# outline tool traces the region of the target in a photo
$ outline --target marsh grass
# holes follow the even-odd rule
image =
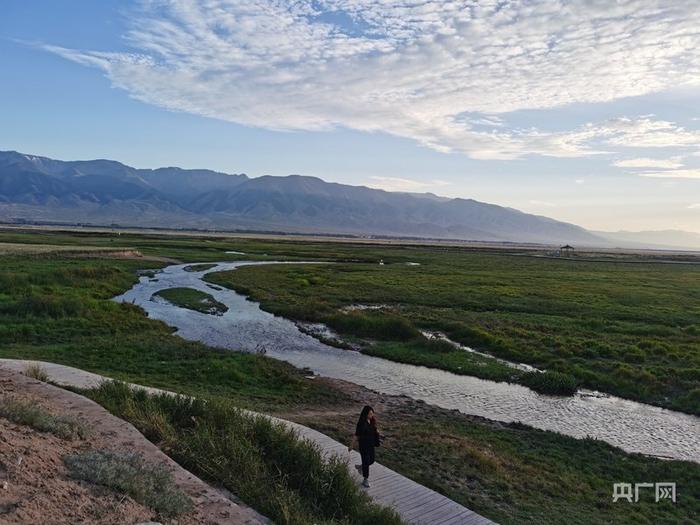
[[[214,299],[214,297],[202,291],[190,288],[176,287],[178,288],[169,288],[161,290],[152,295],[160,297],[177,306],[208,314],[217,315],[221,315],[228,311],[228,307],[222,303]]]
[[[545,371],[543,372],[528,372],[521,375],[519,379],[520,383],[539,393],[554,395],[572,395],[576,393],[578,386],[576,379],[571,375],[553,371]]]
[[[298,438],[293,431],[265,417],[244,412],[228,401],[214,400],[207,402],[198,399],[167,395],[150,395],[140,390],[134,390],[122,383],[109,382],[84,393],[116,415],[130,422],[185,468],[227,488],[246,502],[278,523],[299,525],[311,523],[376,525],[401,523],[395,513],[372,503],[351,478],[343,461],[334,457],[327,461],[314,443]]]
[[[305,379],[306,373],[282,362],[259,355],[220,350],[172,336],[173,330],[163,323],[147,318],[141,308],[127,303],[114,303],[111,298],[122,293],[138,281],[137,271],[145,264],[140,260],[67,259],[54,256],[35,256],[31,257],[3,257],[0,275],[0,357],[28,359],[65,364],[95,372],[144,384],[178,389],[187,394],[225,396],[251,408],[275,408],[309,402],[334,402],[339,396],[337,391]],[[44,304],[64,304],[81,305],[70,312],[63,308],[45,309]],[[37,301],[25,301],[28,295],[43,298]],[[159,263],[148,262],[149,267]]]
[[[244,267],[231,271],[208,274],[205,280],[244,293],[269,312],[304,321],[326,323],[346,339],[363,337],[380,341],[362,351],[398,361],[433,367],[493,380],[518,382],[543,393],[565,394],[574,391],[575,385],[700,415],[700,342],[697,319],[700,315],[700,265],[629,263],[570,261],[523,256],[504,252],[492,253],[441,247],[354,247],[357,259],[382,258],[387,264],[280,265]],[[524,363],[552,373],[538,377],[512,372],[469,355],[458,349],[447,351],[416,340],[417,329],[443,332],[452,340],[509,361]],[[391,311],[342,312],[352,304],[391,304]],[[325,257],[347,258],[351,249],[341,244],[325,251]],[[306,254],[316,246],[304,244],[297,251]],[[292,244],[278,248],[288,254],[294,252]],[[406,267],[405,261],[421,262],[420,267]]]
[[[127,495],[154,510],[163,517],[173,517],[190,511],[193,505],[191,499],[180,489],[175,484],[171,474],[164,466],[147,462],[141,455],[132,452],[100,449],[64,457],[64,462],[70,474],[73,478],[104,486],[116,492]]]
[[[0,400],[0,416],[18,424],[28,426],[40,432],[51,433],[63,439],[84,438],[89,435],[89,430],[86,424],[80,420],[71,416],[57,415],[51,413],[34,403],[21,400],[8,396],[2,396]]]
[[[199,264],[189,265],[184,267],[184,270],[188,272],[199,272],[208,270],[218,265],[214,264],[204,263],[206,264]]]
[[[409,340],[420,335],[417,329],[406,319],[392,314],[384,313],[377,313],[369,314],[358,311],[334,314],[324,318],[324,323],[339,332],[359,337],[363,337],[381,340]]]

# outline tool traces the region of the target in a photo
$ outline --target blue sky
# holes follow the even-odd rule
[[[64,159],[111,158],[139,167],[171,165],[209,168],[255,176],[297,173],[335,181],[405,191],[426,191],[493,202],[603,230],[679,229],[700,232],[700,57],[700,8],[694,0],[597,2],[495,2],[339,0],[289,2],[230,0],[124,2],[5,0],[0,11],[0,148]]]

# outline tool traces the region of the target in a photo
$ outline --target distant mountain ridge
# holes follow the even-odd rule
[[[319,178],[296,175],[249,178],[242,174],[229,174],[203,169],[190,170],[173,167],[154,169],[136,169],[113,160],[62,161],[4,150],[0,155],[0,219],[42,220],[180,228],[261,229],[291,232],[401,236],[543,243],[548,244],[573,243],[592,245],[606,244],[605,239],[578,226],[508,208],[469,199],[439,197],[431,194],[398,193],[364,187],[325,182]]]

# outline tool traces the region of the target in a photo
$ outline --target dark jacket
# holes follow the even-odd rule
[[[373,448],[380,445],[380,437],[375,425],[365,420],[363,420],[358,422],[356,428],[355,435],[358,439],[360,449],[366,449]]]

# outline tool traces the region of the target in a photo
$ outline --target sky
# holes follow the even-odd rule
[[[696,0],[485,1],[365,0],[100,0],[3,0],[0,15],[0,148],[66,160],[109,158],[137,167],[175,166],[212,169],[251,176],[301,174],[343,183],[482,200],[604,231],[681,229],[700,233],[700,33],[700,3]]]

